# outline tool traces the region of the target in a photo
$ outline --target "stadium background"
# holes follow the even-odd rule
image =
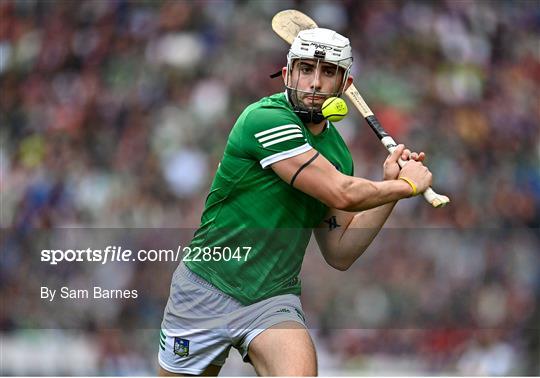
[[[51,277],[39,262],[31,236],[39,230],[54,233],[57,228],[176,229],[191,230],[197,226],[211,178],[220,159],[229,130],[244,106],[264,95],[282,90],[280,81],[267,78],[284,64],[287,47],[269,28],[274,12],[292,7],[307,12],[322,26],[333,28],[351,39],[355,56],[354,74],[361,93],[395,139],[427,152],[428,164],[435,175],[435,187],[453,198],[450,208],[432,210],[420,198],[399,203],[382,236],[348,273],[333,272],[311,246],[303,270],[304,288],[303,301],[318,347],[322,374],[490,374],[540,374],[539,359],[540,240],[537,232],[540,222],[540,95],[540,6],[538,1],[285,1],[0,1],[0,139],[2,254],[0,274],[2,349],[2,374],[146,375],[155,373],[159,320],[168,294],[171,265],[150,264],[129,269],[122,285],[145,287],[144,300],[133,302],[107,301],[107,327],[96,326],[103,309],[84,308],[83,327],[64,327],[63,319],[71,314],[45,312],[26,288]],[[354,156],[357,175],[379,180],[385,152],[356,113],[338,124]],[[63,269],[57,285],[89,278],[78,269]],[[232,351],[225,374],[250,374]],[[125,328],[127,318],[132,324],[156,325]],[[108,277],[117,277],[122,269],[108,271]]]

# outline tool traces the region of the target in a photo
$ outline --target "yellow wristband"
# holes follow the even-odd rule
[[[417,187],[415,183],[410,179],[406,177],[402,176],[401,176],[397,178],[406,182],[410,185],[412,189],[412,193],[411,196],[416,196],[417,194]]]

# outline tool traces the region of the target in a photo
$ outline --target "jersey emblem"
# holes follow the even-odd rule
[[[298,277],[296,277],[292,278],[292,279],[288,281],[287,286],[287,287],[291,287],[297,285],[299,281]]]
[[[175,337],[174,340],[174,350],[173,348],[174,354],[175,354],[181,357],[187,357],[189,354],[189,345],[190,341],[188,339],[184,339],[179,337]]]

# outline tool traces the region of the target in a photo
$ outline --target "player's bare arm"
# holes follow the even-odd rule
[[[374,181],[345,175],[340,172],[323,156],[313,149],[302,154],[273,164],[271,169],[285,181],[289,183],[294,179],[293,186],[319,200],[331,208],[352,212],[367,210],[411,196],[413,192],[412,186],[406,180],[398,180]],[[421,193],[428,188],[432,181],[431,173],[421,162],[412,160],[401,171],[400,176],[406,177],[414,183],[417,189],[417,193]]]
[[[356,213],[347,212],[335,209],[330,209],[322,222],[314,231],[319,248],[328,264],[338,270],[346,270],[362,255],[377,235],[389,216],[396,202],[392,202],[369,210]],[[425,153],[412,153],[401,145],[386,159],[384,166],[384,180],[394,180],[399,176],[400,170],[398,163],[398,157],[405,161],[410,160],[424,161]]]

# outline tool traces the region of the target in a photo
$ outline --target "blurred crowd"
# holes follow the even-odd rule
[[[48,346],[35,333],[38,328],[61,328],[62,324],[44,323],[37,296],[27,288],[45,280],[61,283],[89,278],[77,269],[47,270],[39,263],[34,234],[61,228],[197,228],[207,191],[223,152],[228,133],[243,108],[261,97],[283,90],[282,81],[267,76],[284,66],[287,45],[271,32],[270,19],[278,10],[294,8],[304,11],[319,23],[349,37],[353,46],[355,84],[387,130],[397,140],[426,153],[436,189],[452,198],[451,206],[436,211],[417,198],[398,204],[385,232],[348,273],[332,272],[310,247],[303,270],[303,302],[320,351],[321,364],[337,375],[341,371],[397,372],[423,375],[440,372],[474,375],[539,374],[540,281],[540,5],[537,0],[353,1],[245,1],[1,0],[0,5],[0,107],[1,253],[0,278],[2,343],[10,357],[3,373],[153,374],[158,340],[148,327],[158,328],[174,265],[152,265],[112,268],[102,276],[123,278],[122,285],[146,287],[140,307],[111,301],[107,328],[117,328],[127,314],[147,327],[143,338],[125,330],[107,332],[85,318],[84,330],[56,331],[45,339],[59,340],[86,355],[88,370],[70,370],[60,363],[41,371],[19,370],[18,358],[36,345]],[[353,112],[337,126],[352,151],[357,176],[381,180],[385,152],[359,115]]]

